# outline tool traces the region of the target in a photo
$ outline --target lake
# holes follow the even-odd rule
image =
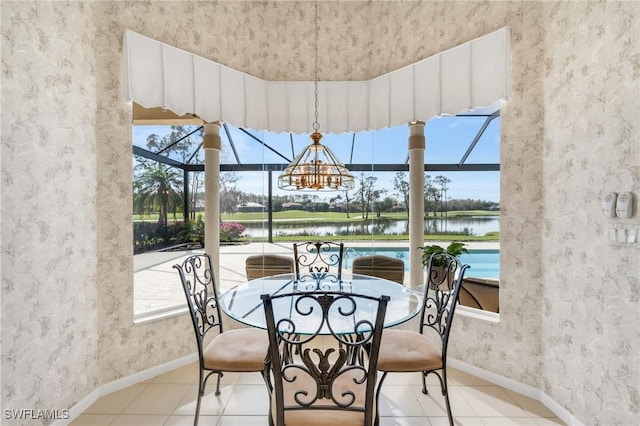
[[[312,222],[302,224],[298,223],[294,224],[283,222],[274,222],[273,233],[274,237],[290,235],[315,236],[323,237],[337,235],[366,235],[371,234],[408,235],[409,220],[405,220],[383,221],[366,224],[316,224]],[[425,234],[450,233],[465,233],[469,235],[475,235],[482,236],[490,232],[499,232],[500,228],[499,216],[465,216],[467,217],[439,218],[426,218],[424,225]],[[242,236],[251,237],[268,237],[268,230],[266,222],[260,222],[253,224],[245,224],[246,228]]]

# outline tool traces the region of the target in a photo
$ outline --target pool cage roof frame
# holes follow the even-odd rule
[[[238,153],[232,136],[226,122],[222,126],[227,136],[237,164],[220,164],[220,171],[225,172],[254,171],[282,171],[291,161],[295,154],[293,143],[293,135],[289,133],[291,144],[291,159],[244,128],[238,128],[253,140],[283,159],[283,163],[243,163]],[[424,172],[437,171],[500,171],[500,163],[467,164],[466,161],[491,122],[500,115],[500,110],[491,113],[485,114],[468,113],[455,115],[458,117],[486,117],[483,123],[458,163],[440,164],[424,164]],[[203,128],[202,124],[194,130],[162,149],[156,152],[137,146],[133,144],[133,154],[188,172],[204,172],[204,164],[196,164],[192,163],[200,149],[202,149],[202,143],[197,147],[189,158],[184,162],[178,161],[161,154]],[[344,165],[351,171],[360,172],[409,172],[409,154],[403,163],[397,164],[378,164],[374,163],[358,164],[352,163],[353,155],[355,148],[356,132],[352,132],[350,161]]]
[[[272,171],[282,171],[291,161],[288,157],[243,128],[238,128],[253,140],[283,159],[284,163],[242,163],[227,124],[223,122],[222,126],[228,138],[234,156],[238,164],[220,164],[220,172],[268,171],[268,242],[273,244],[273,215],[272,204],[273,194]],[[183,200],[183,215],[186,221],[189,217],[189,172],[204,172],[204,164],[192,164],[202,146],[202,142],[184,163],[162,155],[173,146],[202,129],[202,125],[191,132],[159,151],[155,152],[133,145],[133,154],[182,170],[184,175]],[[500,171],[500,163],[469,164],[465,162],[491,122],[500,115],[500,110],[498,109],[493,112],[484,114],[471,112],[458,114],[455,117],[485,117],[485,120],[457,164],[424,164],[424,172],[471,171]],[[344,165],[352,172],[409,172],[409,153],[402,164],[355,164],[351,161]],[[354,131],[351,143],[351,151],[350,160],[352,160],[355,147],[356,133]],[[292,134],[289,133],[291,144],[291,156],[295,157]]]

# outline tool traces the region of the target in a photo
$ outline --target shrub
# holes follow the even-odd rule
[[[183,242],[183,232],[184,224],[180,222],[165,226],[160,225],[154,222],[133,222],[133,232],[134,254],[155,250]]]
[[[232,242],[239,241],[241,234],[244,232],[245,228],[242,224],[235,222],[223,222],[220,226],[220,242]]]
[[[197,221],[188,221],[184,223],[182,230],[181,237],[183,242],[190,242],[204,244],[204,223],[201,215],[199,215]]]

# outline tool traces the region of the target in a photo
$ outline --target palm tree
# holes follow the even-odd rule
[[[168,223],[168,209],[170,202],[174,204],[181,199],[180,190],[182,183],[182,178],[181,173],[170,167],[163,166],[161,163],[152,163],[148,164],[144,164],[141,172],[135,176],[135,184],[141,205],[152,203],[159,207],[159,217],[158,224],[165,227]]]

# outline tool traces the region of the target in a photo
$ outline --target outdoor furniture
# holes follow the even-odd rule
[[[373,297],[345,292],[333,292],[313,291],[288,293],[274,295],[264,294],[262,298],[269,337],[270,370],[273,378],[270,402],[270,423],[278,426],[291,425],[360,425],[373,426],[376,420],[375,397],[377,378],[376,366],[388,296]],[[358,339],[351,339],[335,329],[342,329],[347,321],[350,325],[349,336],[357,335]],[[351,353],[367,353],[366,357],[357,358],[363,363],[353,363]],[[291,354],[289,350],[294,345],[300,348],[300,355]],[[292,305],[292,310],[287,313],[276,305]],[[320,312],[315,316],[309,316],[309,312]],[[308,331],[300,334],[301,329]]]
[[[459,304],[487,311],[499,313],[499,280],[494,279],[490,279],[470,277],[463,278],[459,299]]]
[[[343,243],[325,242],[315,241],[317,242],[294,243],[293,246],[295,265],[296,278],[299,280],[308,277],[331,276],[336,283],[342,279],[342,267],[344,248]]]
[[[268,336],[263,330],[255,329],[240,329],[223,332],[218,296],[211,258],[208,254],[198,254],[187,257],[182,263],[172,266],[178,271],[185,294],[193,325],[197,344],[199,360],[199,386],[194,425],[198,423],[201,401],[204,393],[207,380],[214,373],[218,375],[215,395],[220,395],[220,379],[224,372],[261,372],[267,383],[265,360],[268,349]],[[211,330],[218,330],[218,335],[209,334]],[[205,336],[208,341],[205,345]]]
[[[383,332],[382,343],[378,363],[378,369],[383,373],[380,382],[383,383],[388,373],[395,372],[422,372],[423,386],[422,392],[427,394],[426,377],[430,374],[434,374],[438,377],[445,400],[450,425],[453,426],[453,418],[449,400],[447,380],[446,361],[448,342],[457,301],[465,271],[470,266],[461,264],[456,257],[444,253],[431,255],[427,264],[427,282],[424,288],[424,297],[421,309],[419,331],[390,329]],[[439,339],[439,344],[432,343],[432,339],[424,333],[428,331],[435,332]]]
[[[404,279],[404,262],[400,259],[390,257],[381,255],[360,256],[353,260],[352,271],[355,274],[372,276],[387,279],[403,285]]]
[[[250,280],[268,276],[284,274],[288,273],[293,274],[295,269],[293,259],[289,257],[272,254],[261,254],[247,257],[245,262],[247,279]]]

